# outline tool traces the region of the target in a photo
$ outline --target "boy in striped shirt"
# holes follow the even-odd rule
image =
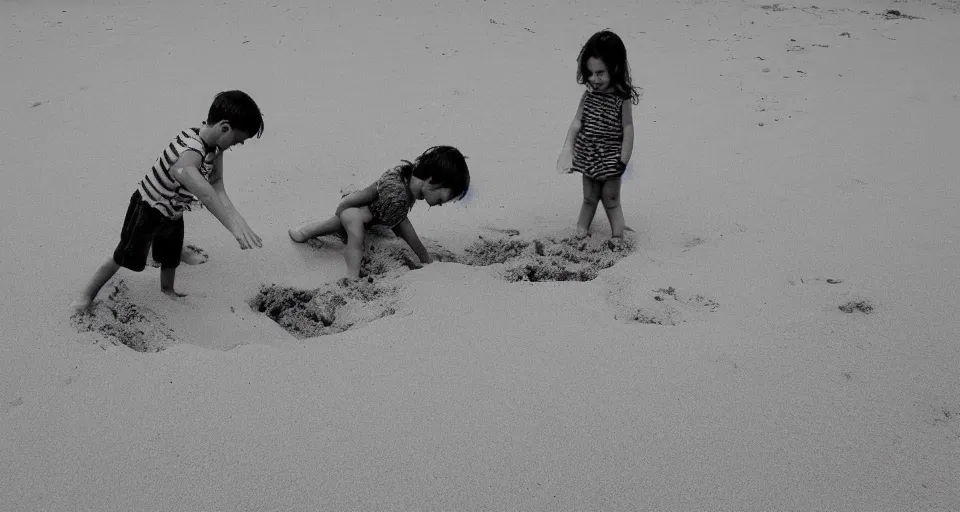
[[[99,267],[79,297],[72,305],[74,313],[87,310],[103,286],[122,266],[139,273],[145,266],[152,245],[154,258],[161,266],[161,291],[170,296],[184,296],[174,290],[175,272],[180,263],[184,236],[183,211],[206,207],[234,236],[242,249],[261,247],[262,243],[230,201],[223,184],[223,151],[235,145],[241,145],[253,135],[260,137],[264,127],[261,113],[256,103],[243,91],[225,91],[215,97],[202,127],[185,129],[170,142],[140,182],[130,201],[121,232],[120,241],[111,257]]]

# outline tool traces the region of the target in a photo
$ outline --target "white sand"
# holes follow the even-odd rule
[[[3,274],[0,403],[0,510],[960,510],[960,370],[959,273],[960,2],[841,1],[763,9],[759,3],[692,1],[523,2],[337,2],[338,8],[288,2],[20,2],[0,3],[0,149]],[[470,201],[429,211],[418,204],[411,217],[422,237],[458,253],[493,226],[518,229],[523,240],[560,234],[574,224],[580,201],[579,178],[554,175],[553,166],[580,91],[574,80],[576,52],[590,34],[608,26],[624,37],[643,100],[635,109],[637,143],[622,194],[627,223],[636,230],[637,250],[590,282],[506,283],[491,269],[443,262],[397,277],[397,314],[339,334],[299,341],[245,303],[265,283],[317,288],[345,271],[340,249],[316,250],[288,242],[286,227],[331,213],[343,186],[371,181],[385,168],[436,143],[456,144],[468,156],[474,184]],[[183,302],[160,295],[157,270],[119,273],[129,300],[174,341],[160,353],[138,353],[97,332],[80,334],[68,319],[67,303],[113,249],[129,196],[161,146],[180,128],[201,121],[215,92],[236,87],[251,94],[266,114],[266,135],[228,154],[226,188],[264,243],[264,249],[243,252],[209,213],[187,215],[187,240],[210,253],[210,262],[179,271]],[[871,314],[841,312],[837,306],[860,299],[874,305]],[[630,322],[639,310],[677,325]],[[656,302],[653,290],[670,286],[678,297]],[[886,8],[923,19],[884,19]],[[607,220],[598,213],[596,236],[606,236]]]

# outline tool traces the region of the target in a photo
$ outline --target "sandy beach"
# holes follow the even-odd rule
[[[327,5],[291,1],[5,1],[0,4],[0,150],[3,275],[0,390],[0,509],[12,511],[401,510],[839,510],[862,511],[960,510],[960,166],[960,1],[842,0],[813,4],[696,0],[628,2],[358,0]],[[72,318],[68,305],[117,243],[128,199],[164,144],[183,128],[200,125],[215,93],[234,88],[250,93],[264,113],[265,135],[225,154],[225,186],[264,247],[245,252],[208,211],[186,213],[186,240],[209,259],[177,271],[181,300],[160,294],[158,269],[119,272],[101,292],[91,314]],[[591,34],[607,27],[622,36],[642,99],[634,108],[635,145],[621,193],[630,244],[612,248],[602,207],[585,242],[570,239],[582,199],[580,177],[555,173],[555,163],[583,87],[575,82],[577,52]],[[409,216],[427,247],[443,261],[410,270],[408,247],[388,233],[373,233],[367,281],[343,287],[343,248],[335,239],[291,244],[286,228],[332,214],[342,191],[368,185],[386,169],[437,144],[455,145],[466,155],[473,181],[466,199],[438,207],[417,204]]]

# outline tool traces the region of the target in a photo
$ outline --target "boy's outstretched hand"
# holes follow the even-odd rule
[[[244,219],[239,218],[236,223],[236,227],[233,233],[236,239],[240,245],[241,249],[245,249],[258,248],[262,247],[262,240],[247,224]]]

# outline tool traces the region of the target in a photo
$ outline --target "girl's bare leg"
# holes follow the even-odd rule
[[[89,309],[99,291],[115,274],[119,270],[120,266],[111,257],[99,267],[79,297],[71,303],[71,313],[75,314]]]
[[[619,238],[623,236],[625,225],[623,214],[620,202],[620,197],[621,179],[617,179],[609,180],[602,183],[602,191],[601,198],[607,217],[610,222],[612,237]]]
[[[289,237],[295,242],[302,243],[312,238],[330,234],[339,233],[345,237],[344,228],[340,220],[336,215],[326,220],[309,222],[298,227],[288,229]]]
[[[347,266],[347,273],[349,278],[358,278],[360,273],[360,268],[364,249],[365,233],[365,227],[372,219],[372,215],[367,207],[361,208],[349,208],[343,211],[340,216],[340,221],[347,234],[347,247],[345,251],[345,258]]]
[[[586,236],[589,231],[589,228],[596,211],[597,206],[600,199],[602,184],[596,180],[583,176],[582,180],[583,186],[583,200],[577,224],[577,236]]]

